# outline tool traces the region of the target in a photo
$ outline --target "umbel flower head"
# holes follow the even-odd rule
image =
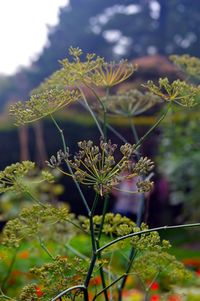
[[[85,61],[81,61],[82,56],[83,52],[80,48],[76,48],[70,47],[69,50],[69,55],[71,56],[71,60],[67,58],[59,61],[61,68],[55,72],[40,85],[40,86],[34,90],[38,92],[53,88],[66,89],[66,87],[78,86],[84,83],[90,85],[93,81],[94,71],[102,65],[104,61],[104,59],[93,54],[86,54]]]
[[[93,85],[104,87],[111,87],[120,83],[124,81],[131,76],[136,69],[136,65],[130,64],[127,60],[123,60],[118,63],[114,62],[106,63],[103,58],[99,57],[94,54],[86,54],[84,62],[81,59],[84,52],[79,48],[69,47],[69,53],[71,57],[71,61],[67,58],[59,61],[61,65],[61,69],[52,74],[48,79],[35,90],[38,91],[42,91],[46,89],[56,88],[64,88],[74,86],[79,86],[84,83],[86,86]]]
[[[58,89],[54,88],[56,89],[47,90],[40,94],[32,95],[29,101],[23,102],[20,101],[10,107],[10,114],[15,117],[17,125],[20,125],[36,121],[49,115],[61,109],[70,103],[78,99],[80,96],[79,92],[75,90],[70,91]]]
[[[197,79],[200,80],[200,59],[196,57],[192,57],[188,55],[176,56],[178,55],[172,55],[171,57],[170,55],[170,59],[185,72],[192,77]]]
[[[88,141],[82,141],[78,143],[79,151],[71,160],[70,158],[69,149],[66,154],[61,151],[56,152],[58,157],[52,156],[47,164],[51,167],[57,168],[62,171],[59,166],[64,162],[68,164],[71,168],[75,170],[74,176],[77,181],[85,185],[93,187],[96,192],[102,196],[103,195],[108,193],[118,185],[122,180],[142,175],[146,175],[153,167],[153,162],[146,158],[142,158],[136,163],[132,162],[135,152],[135,146],[127,143],[120,147],[121,158],[117,163],[114,154],[117,148],[117,144],[112,144],[110,140],[106,143],[102,139],[99,146],[94,145],[91,140]],[[134,191],[133,193],[146,191],[152,188],[153,183],[148,180],[143,180],[138,177],[138,191]],[[66,175],[70,175],[64,171],[62,172]]]
[[[77,83],[85,83],[90,84],[92,81],[93,76],[93,72],[103,64],[104,60],[103,58],[96,56],[96,54],[90,54],[90,53],[86,55],[86,59],[83,63],[81,60],[81,56],[83,55],[83,51],[79,48],[75,48],[71,47],[69,49],[69,54],[70,54],[72,58],[72,62],[67,58],[63,60],[59,61],[62,66],[61,72],[64,77],[66,81],[66,84],[71,85],[69,84],[73,85]]]
[[[179,79],[174,81],[170,84],[168,78],[160,78],[157,85],[154,84],[153,81],[148,81],[146,85],[143,86],[149,89],[149,90],[156,95],[161,97],[164,100],[168,102],[174,102],[182,106],[187,107],[191,107],[197,104],[198,99],[200,95],[200,86],[193,86],[188,84],[184,81],[179,80]]]
[[[119,93],[116,95],[112,95],[106,98],[103,98],[103,101],[106,102],[106,105],[108,112],[112,114],[116,114],[124,116],[135,116],[141,114],[155,105],[160,102],[160,98],[152,93],[148,92],[144,94],[136,89],[132,89],[124,93]]]
[[[22,181],[25,175],[30,171],[34,169],[35,165],[36,164],[30,161],[23,161],[20,163],[16,163],[6,167],[3,171],[0,171],[0,193],[5,192],[11,190],[17,191],[21,190],[23,185]]]
[[[114,62],[107,63],[105,62],[101,65],[95,70],[93,80],[94,84],[98,86],[109,87],[115,86],[129,78],[134,72],[137,68],[137,66],[130,63],[126,60],[122,60],[118,63]]]

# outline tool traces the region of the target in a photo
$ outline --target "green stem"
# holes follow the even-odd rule
[[[187,228],[192,227],[196,227],[200,226],[200,223],[194,223],[190,224],[186,224],[170,226],[165,226],[149,229],[141,231],[135,233],[131,233],[127,235],[120,237],[108,243],[96,250],[96,252],[97,254],[107,248],[119,242],[128,238],[130,238],[137,235],[140,235],[156,231],[160,231],[170,229]]]
[[[108,294],[107,295],[107,290],[105,289],[106,287],[106,283],[104,275],[103,267],[102,266],[100,262],[99,267],[100,271],[100,275],[102,283],[103,290],[104,292],[104,296],[106,301],[109,301]],[[97,256],[100,261],[102,259],[101,254],[100,252]],[[99,241],[97,241],[97,248],[99,248]]]
[[[11,298],[3,294],[4,295],[0,295],[0,299],[4,299],[2,300],[5,301],[5,299],[8,300],[16,301],[16,299]]]
[[[76,187],[79,192],[80,195],[84,205],[86,209],[88,214],[90,213],[90,209],[85,198],[81,189],[79,185],[74,176],[74,174],[68,162],[65,161],[69,170],[70,174],[71,174]],[[67,149],[65,140],[64,136],[63,131],[59,126],[58,124],[52,115],[50,115],[52,120],[54,124],[58,130],[61,136],[62,141],[64,150],[65,155],[67,153]]]
[[[88,287],[90,279],[92,275],[93,270],[96,262],[97,257],[96,250],[97,249],[96,245],[96,241],[95,237],[94,228],[93,218],[96,207],[96,206],[98,202],[99,197],[97,193],[96,193],[92,208],[89,214],[90,228],[91,239],[92,245],[92,256],[89,268],[84,284],[86,288]]]
[[[31,192],[27,190],[26,193],[27,195],[31,197],[33,201],[44,208],[46,208],[46,206],[37,199]]]
[[[70,245],[69,244],[65,244],[64,246],[77,256],[84,260],[88,260],[89,258],[75,249]]]
[[[97,243],[97,248],[101,247],[100,246],[99,242],[100,240],[103,228],[105,217],[107,211],[108,203],[109,196],[107,194],[104,201],[103,211],[102,214],[102,218],[100,226],[98,235],[96,245]],[[100,275],[103,289],[104,296],[106,301],[109,301],[107,290],[105,289],[106,287],[106,283],[104,275],[104,271],[100,262],[99,267],[100,271]],[[100,261],[101,259],[101,253],[97,253],[99,254],[97,256]]]
[[[103,293],[115,284],[125,276],[125,274],[122,275],[115,280],[103,289],[98,293],[96,294],[92,301],[94,301],[97,297]]]
[[[107,210],[108,205],[109,195],[106,195],[104,202],[103,210],[102,214],[102,218],[99,230],[97,241],[99,242],[99,241],[101,237],[102,232],[105,219],[105,217]]]
[[[85,234],[88,235],[88,232],[85,230],[80,226],[74,222],[69,219],[66,219],[67,223],[68,222],[81,231]]]
[[[45,244],[42,240],[40,236],[38,236],[38,238],[41,248],[45,251],[46,255],[47,253],[49,257],[53,260],[55,260],[54,256],[52,255],[48,249]]]
[[[98,95],[94,89],[85,83],[84,84],[88,87],[86,88],[90,89],[100,104],[102,108],[103,112],[103,130],[104,134],[103,136],[106,141],[107,132],[106,128],[107,122],[107,109],[104,103]],[[106,96],[108,96],[109,90],[108,88],[106,91]]]
[[[131,251],[129,255],[129,259],[124,276],[122,277],[122,281],[119,288],[119,293],[118,291],[119,295],[118,300],[121,301],[122,299],[122,293],[126,283],[128,276],[129,273],[131,268],[136,255],[135,249],[132,246]]]
[[[124,143],[128,143],[128,141],[115,129],[110,125],[108,124],[106,125],[109,130],[113,133]]]
[[[96,207],[98,202],[99,197],[100,196],[96,193],[95,197],[91,211],[89,215],[90,225],[90,230],[92,245],[92,247],[93,255],[96,251],[96,240],[95,236],[94,227],[93,218]]]
[[[102,100],[101,104],[102,102],[103,116],[103,124],[104,138],[106,142],[107,140],[107,108],[105,102],[104,104]],[[109,87],[107,87],[106,90],[106,101],[108,100],[109,92]]]
[[[131,247],[129,258],[126,268],[126,273],[120,285],[119,292],[118,290],[119,295],[118,300],[121,301],[122,299],[122,293],[124,288],[126,284],[127,278],[131,268],[136,255],[134,247]],[[142,219],[143,209],[144,211],[145,200],[144,193],[141,195],[139,195],[139,200],[138,198],[139,206],[137,214],[137,218],[136,222],[137,226],[140,226]],[[131,116],[128,116],[130,125],[133,135],[135,142],[138,143],[139,139],[138,134],[132,119]],[[137,153],[136,152],[136,156],[137,160],[139,160],[141,156]]]
[[[53,115],[50,115],[51,118],[54,124],[59,132],[61,136],[63,146],[64,150],[65,155],[67,153],[67,149],[65,140],[64,136],[63,131],[58,124],[54,118]]]
[[[153,126],[146,132],[144,136],[140,138],[138,142],[137,142],[135,146],[136,148],[136,149],[141,146],[141,145],[143,142],[151,133],[161,122],[166,116],[169,111],[169,110],[171,107],[171,103],[170,103],[167,108],[167,109],[161,116]]]
[[[96,252],[95,252],[92,257],[91,260],[89,268],[84,284],[85,287],[88,288],[89,282],[94,268],[96,261],[97,257]]]
[[[51,301],[55,301],[62,297],[62,296],[66,295],[73,290],[78,289],[79,289],[84,292],[84,301],[88,301],[88,296],[86,287],[83,285],[77,285],[72,287],[71,287],[65,290],[60,293],[55,297],[52,299],[51,300]]]
[[[12,298],[8,296],[6,296],[3,292],[1,288],[0,289],[0,299],[3,299],[5,301],[5,299],[8,300],[15,301],[17,300]]]
[[[85,103],[86,108],[87,108],[91,115],[93,119],[96,124],[99,131],[102,137],[104,137],[104,132],[103,132],[99,123],[93,111],[89,105],[85,96],[84,93],[80,87],[79,88],[79,89],[83,98],[83,99]]]
[[[131,116],[129,115],[128,117],[131,130],[132,131],[135,142],[136,143],[138,143],[139,139],[139,137],[134,124]]]
[[[115,129],[114,128],[114,127],[107,123],[106,126],[110,131],[114,134],[124,143],[128,143],[128,141]],[[92,112],[96,119],[100,121],[102,123],[104,123],[102,118],[98,117],[100,116],[97,117],[93,111]],[[81,102],[79,103],[86,109],[88,109],[86,105],[85,105]]]

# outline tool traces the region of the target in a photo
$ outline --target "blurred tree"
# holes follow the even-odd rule
[[[200,28],[199,24],[200,16],[200,1],[192,0],[109,0],[83,0],[71,0],[70,5],[60,9],[59,22],[55,27],[49,27],[48,42],[37,59],[32,64],[30,68],[24,69],[19,72],[13,77],[7,77],[0,81],[0,109],[9,100],[15,96],[18,98],[25,99],[31,89],[37,86],[44,78],[48,76],[59,67],[58,60],[66,56],[67,49],[71,46],[78,46],[86,52],[94,52],[108,60],[118,59],[125,57],[130,59],[150,54],[157,54],[168,55],[173,53],[180,54],[187,53],[191,55],[198,56],[199,52]]]

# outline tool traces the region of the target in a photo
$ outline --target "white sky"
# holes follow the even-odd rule
[[[59,7],[66,5],[70,1],[66,0],[0,0],[0,73],[11,74],[17,70],[21,66],[27,66],[34,57],[40,52],[47,41],[47,25],[52,25],[58,23],[58,15]]]

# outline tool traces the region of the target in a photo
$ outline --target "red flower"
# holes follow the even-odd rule
[[[157,295],[153,295],[150,297],[150,301],[160,301],[160,295],[156,294]]]
[[[36,292],[35,292],[38,297],[40,297],[44,294],[43,293],[40,287],[38,287],[40,286],[36,287]]]
[[[157,290],[159,290],[159,284],[157,282],[153,282],[150,289],[154,291]]]
[[[200,278],[200,270],[199,268],[196,272],[197,276],[199,276]]]

